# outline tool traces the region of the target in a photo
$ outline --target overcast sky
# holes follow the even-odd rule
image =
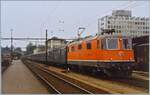
[[[86,28],[86,29],[82,36],[88,35],[92,35],[96,34],[98,30],[97,27],[97,19],[102,17],[106,15],[111,15],[112,10],[120,9],[131,10],[133,16],[145,17],[149,17],[149,11],[150,2],[148,1],[20,1],[22,2],[16,1],[1,1],[1,31],[2,37],[10,37],[10,29],[13,29],[13,37],[45,37],[45,30],[47,27],[49,37],[56,36],[62,38],[74,38],[77,34],[77,30],[79,26],[82,26]],[[26,45],[29,41],[14,41],[14,43],[13,43],[15,47],[25,47]],[[10,46],[10,41],[2,41],[2,46]]]

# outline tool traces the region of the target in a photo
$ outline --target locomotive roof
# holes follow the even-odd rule
[[[98,36],[97,34],[96,36],[92,36],[79,39],[73,41],[68,44],[68,45],[79,44],[84,41],[88,41],[98,38],[114,38],[119,37],[119,35],[100,35]],[[121,36],[123,38],[131,38],[128,36]]]
[[[82,38],[71,41],[68,45],[77,44],[81,43],[83,41],[88,41],[96,38],[98,36],[91,36],[83,38]]]

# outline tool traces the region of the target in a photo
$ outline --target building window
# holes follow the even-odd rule
[[[119,29],[121,29],[121,26],[119,26]]]
[[[87,49],[91,49],[91,43],[89,41],[87,44]]]
[[[117,29],[119,26],[116,26]]]
[[[146,31],[147,35],[149,32],[150,31]]]
[[[130,18],[126,17],[126,21],[127,20]]]
[[[149,27],[146,27],[146,29],[149,29]]]
[[[108,17],[108,19],[112,19],[112,17]]]
[[[113,26],[110,27],[113,28]]]
[[[108,24],[110,24],[110,21],[108,21]]]
[[[78,46],[79,51],[81,48],[82,50],[82,45],[80,43]]]

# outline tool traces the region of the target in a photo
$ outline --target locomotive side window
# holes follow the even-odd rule
[[[75,52],[75,49],[73,45],[71,48],[72,53],[74,50]]]
[[[100,44],[98,43],[100,43],[98,39],[97,42],[97,48],[101,47],[99,46]]]
[[[118,39],[107,39],[107,48],[110,49],[117,49],[118,47]]]
[[[103,39],[101,40],[102,44],[101,42],[101,47],[102,49],[106,49],[106,39]]]
[[[79,51],[81,48],[82,50],[82,45],[80,43],[78,46]]]
[[[67,52],[71,52],[70,51],[69,47],[66,48]]]
[[[123,49],[131,49],[131,41],[128,39],[123,39]]]
[[[87,49],[91,49],[91,43],[89,41],[87,44]]]

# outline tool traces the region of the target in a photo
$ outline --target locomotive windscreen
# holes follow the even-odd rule
[[[116,38],[105,38],[107,39],[102,39],[102,49],[118,49],[118,39]]]
[[[114,38],[110,39],[107,39],[107,49],[118,49],[118,39]]]

